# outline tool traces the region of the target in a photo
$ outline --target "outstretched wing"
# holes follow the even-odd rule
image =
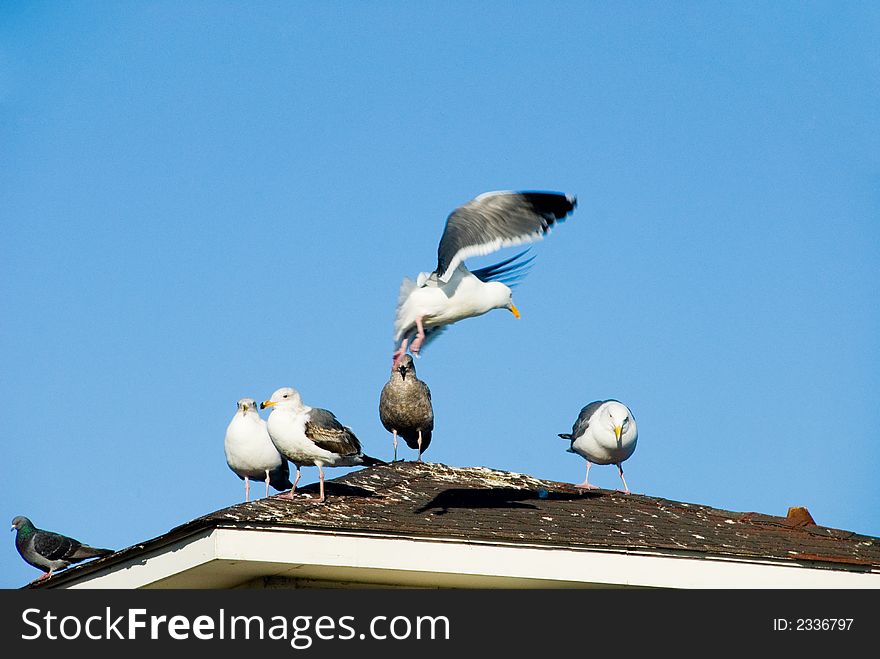
[[[529,272],[531,262],[537,257],[533,256],[524,260],[519,260],[530,251],[527,249],[501,262],[482,268],[470,271],[470,272],[484,282],[493,281],[498,281],[514,288],[523,277]]]
[[[455,268],[468,257],[488,254],[501,248],[541,239],[555,222],[564,220],[576,205],[576,197],[555,192],[522,192],[500,191],[485,193],[458,208],[449,215],[438,249],[438,263],[436,271],[444,282],[448,281]]]

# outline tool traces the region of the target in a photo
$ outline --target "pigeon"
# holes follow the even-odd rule
[[[389,380],[384,386],[380,395],[379,409],[380,419],[386,430],[393,433],[394,460],[397,461],[397,436],[401,436],[410,448],[418,450],[418,461],[431,442],[434,420],[430,390],[426,384],[417,377],[413,359],[409,354],[404,354],[397,368],[392,368]]]
[[[563,221],[576,207],[576,197],[556,192],[526,192],[496,191],[482,194],[453,211],[448,217],[438,248],[438,261],[434,272],[420,272],[415,282],[406,277],[400,287],[394,326],[396,350],[393,355],[393,368],[398,366],[409,345],[410,352],[417,357],[424,345],[435,337],[447,326],[463,319],[482,315],[494,309],[507,309],[518,319],[521,313],[513,303],[511,286],[523,275],[523,269],[532,259],[519,261],[526,251],[499,263],[470,272],[462,262],[469,257],[488,254],[503,248],[541,239],[557,221]]]
[[[245,500],[249,501],[250,479],[265,480],[267,497],[270,486],[279,491],[295,488],[289,480],[289,467],[287,461],[277,450],[269,437],[266,421],[260,417],[255,399],[243,398],[237,402],[237,411],[226,429],[224,445],[228,467],[245,482]]]
[[[28,517],[18,516],[12,520],[11,530],[17,530],[15,542],[17,551],[27,563],[45,572],[36,582],[51,577],[54,571],[62,569],[89,558],[105,556],[114,553],[114,550],[97,548],[85,545],[75,539],[57,533],[36,528]]]
[[[261,403],[261,408],[273,408],[267,421],[269,436],[279,452],[296,465],[298,472],[301,465],[318,466],[320,485],[319,503],[325,501],[323,466],[370,466],[384,463],[363,453],[360,442],[351,429],[342,425],[333,413],[325,409],[309,407],[304,404],[298,391],[288,386],[275,391],[269,399]],[[293,497],[292,489],[288,497]]]
[[[615,464],[618,468],[620,477],[624,486],[624,492],[630,494],[629,489],[623,474],[622,463],[632,455],[636,447],[638,434],[635,418],[627,406],[617,400],[594,401],[583,407],[570,433],[558,434],[561,438],[572,441],[568,452],[579,454],[587,460],[585,481],[575,487],[597,490],[597,486],[589,484],[588,479],[591,464]]]

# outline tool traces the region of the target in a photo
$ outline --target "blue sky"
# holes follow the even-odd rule
[[[523,319],[499,311],[460,323],[428,347],[416,367],[433,392],[437,428],[425,459],[455,465],[483,465],[568,482],[582,481],[585,463],[560,440],[586,402],[613,396],[631,405],[640,427],[639,446],[625,466],[629,486],[638,493],[730,509],[784,515],[790,505],[807,506],[819,524],[880,536],[878,445],[880,206],[880,10],[869,3],[324,2],[320,3],[34,2],[0,6],[0,336],[4,349],[1,519],[19,515],[97,546],[123,548],[243,498],[243,486],[224,464],[223,435],[239,397],[267,398],[278,386],[296,386],[307,404],[331,409],[358,434],[368,454],[389,459],[392,441],[378,420],[378,396],[390,368],[394,306],[401,277],[432,269],[445,217],[454,207],[489,189],[552,189],[578,195],[578,211],[533,250],[539,257],[514,297]],[[10,533],[0,557],[0,587],[17,587],[40,574],[17,557]],[[595,467],[590,480],[604,487],[619,487],[615,467]],[[493,263],[508,252],[468,263]]]

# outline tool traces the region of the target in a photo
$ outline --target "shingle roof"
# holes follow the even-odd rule
[[[122,559],[205,528],[284,528],[510,544],[522,544],[639,553],[674,552],[679,555],[782,561],[818,567],[864,571],[880,571],[880,538],[814,525],[805,510],[789,517],[729,511],[642,495],[603,490],[582,491],[569,484],[536,479],[530,476],[478,467],[454,467],[433,463],[401,462],[357,471],[326,483],[328,502],[321,504],[303,497],[290,500],[279,495],[225,508],[188,522],[157,538],[91,563],[75,566],[61,574],[65,575]],[[299,490],[315,494],[316,484]]]

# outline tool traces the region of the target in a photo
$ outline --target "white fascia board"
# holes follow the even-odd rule
[[[209,562],[223,561],[226,574],[238,567],[244,578],[259,573],[259,564],[273,564],[265,576],[288,576],[309,575],[309,569],[343,569],[349,580],[361,570],[367,581],[375,580],[376,571],[381,571],[383,583],[395,584],[395,573],[421,573],[428,584],[432,574],[470,575],[477,581],[487,578],[504,578],[508,583],[557,582],[561,585],[661,587],[672,588],[880,588],[880,573],[828,569],[761,560],[652,553],[642,553],[434,539],[277,529],[248,529],[220,528],[188,538],[117,566],[110,566],[61,587],[112,588],[135,588],[157,586],[175,587],[175,576],[187,571],[205,571],[196,582],[210,581]]]
[[[198,533],[119,563],[88,573],[68,584],[62,583],[59,588],[91,588],[124,589],[140,588],[159,580],[197,568],[216,558],[216,530],[206,529]]]

